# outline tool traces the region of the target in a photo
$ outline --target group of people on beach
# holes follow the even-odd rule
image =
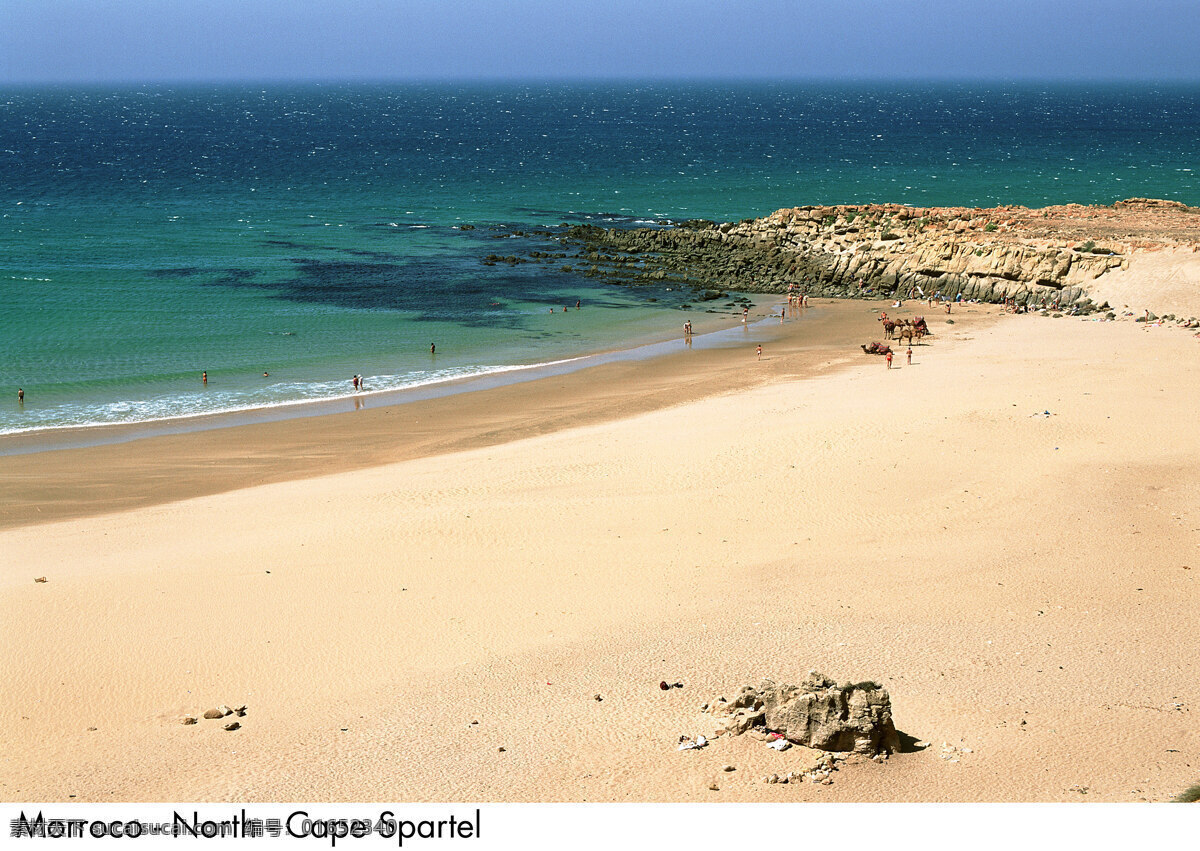
[[[804,308],[809,306],[809,297],[806,292],[796,292],[794,284],[789,284],[787,296],[787,306]]]
[[[1017,314],[1022,313],[1028,313],[1040,308],[1056,311],[1060,310],[1060,303],[1057,299],[1048,303],[1044,301],[1036,303],[1029,301],[1018,302],[1017,297],[1008,297],[1004,299],[1003,306],[1004,312]]]

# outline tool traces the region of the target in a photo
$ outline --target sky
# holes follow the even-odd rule
[[[344,80],[862,79],[869,80],[1109,80],[1200,81],[1200,0],[789,0],[339,0],[0,0],[0,84]]]

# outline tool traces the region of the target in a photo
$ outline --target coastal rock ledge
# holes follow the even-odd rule
[[[1102,305],[1093,302],[1096,280],[1109,273],[1128,269],[1131,256],[1151,252],[1197,251],[1200,210],[1175,202],[1136,198],[1105,206],[1064,205],[1044,208],[1004,207],[985,209],[950,207],[919,208],[893,204],[806,206],[783,209],[763,218],[724,223],[696,220],[664,227],[606,228],[584,225],[569,228],[563,239],[581,249],[575,257],[591,275],[624,283],[675,281],[701,291],[783,292],[792,287],[823,297],[904,297],[935,294],[994,302],[1010,299],[1022,304],[1074,308],[1085,313]]]
[[[879,683],[867,682],[839,685],[834,681],[814,671],[799,686],[777,685],[768,679],[758,687],[744,686],[732,702],[719,703],[710,710],[716,715],[725,717],[725,729],[738,735],[754,727],[761,727],[781,734],[792,743],[822,750],[870,755],[899,751],[899,737],[893,722],[889,694]]]

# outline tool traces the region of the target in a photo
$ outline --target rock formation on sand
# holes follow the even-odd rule
[[[800,686],[778,685],[768,680],[758,687],[744,686],[732,702],[718,703],[709,710],[726,718],[725,727],[730,733],[741,734],[753,727],[762,727],[781,734],[791,742],[813,748],[830,751],[853,752],[870,755],[895,752],[899,749],[899,738],[892,719],[889,694],[879,684],[872,682],[839,685],[834,681],[816,672],[810,672]]]
[[[699,219],[667,227],[615,228],[572,226],[561,239],[578,250],[571,257],[574,270],[624,283],[676,282],[693,288],[699,301],[718,297],[725,291],[783,292],[792,286],[816,296],[908,297],[913,294],[939,294],[995,302],[1013,298],[1019,303],[1089,311],[1101,305],[1093,303],[1094,282],[1106,273],[1127,269],[1134,253],[1170,251],[1195,252],[1200,246],[1200,210],[1169,201],[1130,199],[1105,208],[1070,205],[1042,208],[917,208],[891,204],[812,206],[783,209],[763,218],[723,224]]]

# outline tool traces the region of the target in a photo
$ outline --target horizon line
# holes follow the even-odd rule
[[[503,76],[377,76],[364,75],[337,77],[282,77],[260,76],[234,77],[185,77],[86,79],[0,79],[0,87],[26,88],[47,87],[203,86],[207,87],[261,85],[275,86],[296,85],[538,85],[643,85],[647,84],[750,85],[776,84],[781,85],[830,84],[863,85],[1060,85],[1068,86],[1141,85],[1200,85],[1200,77],[1114,77],[964,76],[894,77],[876,76],[805,76],[783,77],[749,76],[544,76],[521,75]]]

